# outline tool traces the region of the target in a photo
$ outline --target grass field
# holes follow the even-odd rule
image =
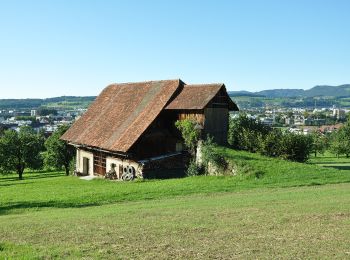
[[[309,161],[309,163],[321,166],[323,167],[336,169],[343,170],[350,170],[350,158],[346,158],[345,156],[340,156],[339,158],[327,151],[324,155],[320,155],[316,157],[312,156]]]
[[[350,170],[320,167],[316,165],[293,163],[227,149],[222,151],[226,156],[240,165],[245,172],[233,177],[204,176],[165,180],[154,180],[128,183],[100,180],[84,181],[74,177],[67,177],[60,173],[26,173],[23,181],[17,181],[15,176],[11,175],[0,177],[0,259],[7,258],[38,259],[83,258],[88,259],[105,258],[120,259],[131,258],[138,259],[191,258],[201,259],[216,258],[220,259],[235,258],[350,258]]]

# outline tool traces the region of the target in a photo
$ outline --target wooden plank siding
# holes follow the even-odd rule
[[[178,115],[178,119],[180,120],[184,120],[188,119],[189,120],[193,120],[202,125],[203,126],[204,126],[205,120],[205,116],[202,111],[194,111],[190,112],[184,111]]]
[[[106,153],[98,151],[94,151],[93,154],[94,161],[93,163],[94,169],[93,169],[95,174],[104,175],[106,174]]]
[[[207,108],[204,110],[205,120],[204,129],[203,134],[205,138],[208,134],[215,139],[213,140],[218,144],[222,145],[226,145],[227,143],[228,126],[229,112],[227,108]]]

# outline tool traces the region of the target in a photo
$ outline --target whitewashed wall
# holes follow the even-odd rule
[[[83,172],[83,157],[85,157],[89,159],[89,175],[93,175],[93,154],[90,152],[85,151],[80,149],[77,149],[76,152],[76,170],[81,173]]]
[[[142,170],[139,163],[137,162],[125,159],[124,160],[119,158],[110,157],[106,157],[106,172],[110,171],[111,169],[111,165],[113,162],[116,166],[115,169],[118,175],[119,180],[120,179],[122,175],[122,172],[119,172],[119,168],[121,164],[122,167],[126,167],[128,165],[132,166],[134,167],[136,171],[136,175],[138,176],[142,175]]]

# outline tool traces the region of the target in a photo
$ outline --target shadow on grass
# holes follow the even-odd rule
[[[325,164],[350,164],[350,160],[346,161],[324,161],[312,162],[309,164],[313,164],[317,165],[322,164],[320,165]]]
[[[24,173],[23,176],[23,180],[19,180],[18,175],[11,174],[10,176],[1,177],[0,179],[0,183],[5,182],[12,181],[16,181],[19,183],[23,183],[27,180],[31,180],[47,178],[52,178],[65,176],[66,175],[62,172],[51,172],[49,173]]]
[[[144,178],[147,179],[167,179],[182,178],[186,177],[186,169],[182,168],[180,169],[164,169],[154,170],[144,173]]]
[[[1,183],[0,181],[0,187],[16,186],[19,185],[25,185],[33,183],[34,182],[27,182],[29,181],[24,182],[17,179],[19,181],[17,182],[12,182],[12,181],[8,183]]]
[[[96,202],[92,203],[85,203],[81,204],[69,203],[62,203],[53,201],[49,201],[47,202],[18,202],[16,203],[3,206],[1,204],[0,209],[0,215],[15,214],[18,209],[21,212],[28,209],[29,210],[47,208],[81,208],[93,206],[99,206],[105,204],[103,203]]]
[[[350,169],[350,165],[322,165],[322,167],[329,168],[334,168],[340,170],[345,170],[349,171]]]

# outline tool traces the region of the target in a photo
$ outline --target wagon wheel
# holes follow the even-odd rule
[[[128,167],[125,167],[122,175],[122,179],[125,181],[130,181],[134,179],[135,175],[135,171],[134,167],[130,166],[126,166]]]

